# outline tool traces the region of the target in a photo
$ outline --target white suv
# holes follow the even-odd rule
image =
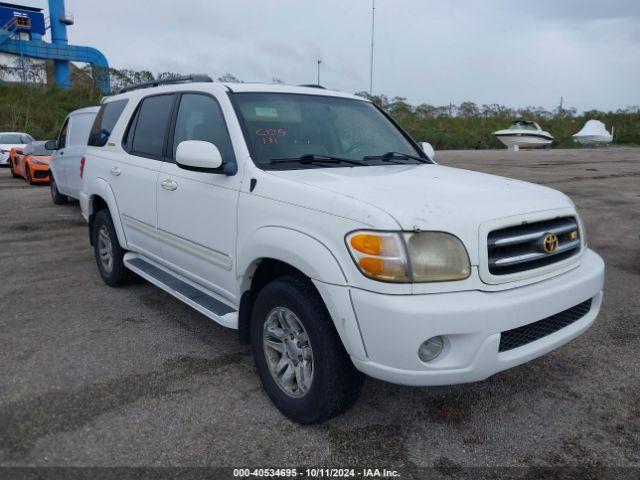
[[[419,386],[474,382],[547,353],[583,333],[594,321],[602,304],[604,261],[587,247],[584,229],[573,202],[563,193],[525,182],[435,165],[430,148],[418,145],[378,107],[363,98],[317,88],[246,84],[217,84],[200,77],[187,77],[160,85],[140,86],[106,99],[94,125],[86,155],[81,203],[101,276],[108,285],[122,285],[131,270],[225,327],[238,329],[241,342],[251,344],[257,371],[270,398],[284,414],[301,423],[320,422],[348,408],[358,397],[364,374],[390,382]]]

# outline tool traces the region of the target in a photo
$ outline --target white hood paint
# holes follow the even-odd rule
[[[0,150],[4,151],[0,153],[0,164],[3,164],[8,163],[9,159],[9,154],[10,150],[14,148],[18,149],[22,149],[26,147],[26,145],[24,144],[0,144]]]
[[[392,216],[403,230],[432,230],[449,232],[461,238],[467,247],[473,263],[477,263],[479,224],[495,219],[535,212],[565,208],[574,208],[570,199],[561,192],[545,187],[517,180],[438,165],[394,165],[369,167],[313,169],[268,172],[284,179],[322,189],[375,206]]]

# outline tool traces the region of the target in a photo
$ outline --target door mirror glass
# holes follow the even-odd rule
[[[435,162],[435,151],[433,147],[430,143],[426,142],[421,142],[420,146],[424,152],[431,161]]]
[[[59,150],[58,149],[58,142],[55,140],[50,140],[45,143],[45,149],[51,151]]]
[[[179,167],[189,170],[211,170],[221,168],[223,161],[222,156],[218,148],[210,142],[194,140],[188,140],[180,143],[177,148],[176,155],[176,162]]]

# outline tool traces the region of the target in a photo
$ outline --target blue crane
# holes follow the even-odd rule
[[[108,70],[109,66],[107,59],[100,51],[92,47],[71,45],[68,43],[67,26],[73,24],[73,19],[65,10],[64,0],[48,0],[49,6],[49,24],[51,32],[51,42],[45,42],[42,38],[47,28],[46,21],[41,9],[0,1],[0,52],[17,55],[21,58],[33,58],[53,61],[54,67],[56,84],[65,88],[71,88],[71,71],[69,62],[73,61],[91,64],[94,69],[94,79],[97,88],[105,94],[109,93],[110,89]]]

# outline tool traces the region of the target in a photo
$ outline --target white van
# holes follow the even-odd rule
[[[50,163],[50,183],[52,199],[55,204],[65,204],[68,197],[78,199],[82,184],[81,174],[82,162],[92,125],[99,110],[97,106],[76,110],[70,113],[64,122],[57,141],[51,141],[47,143],[47,149],[54,150]]]

